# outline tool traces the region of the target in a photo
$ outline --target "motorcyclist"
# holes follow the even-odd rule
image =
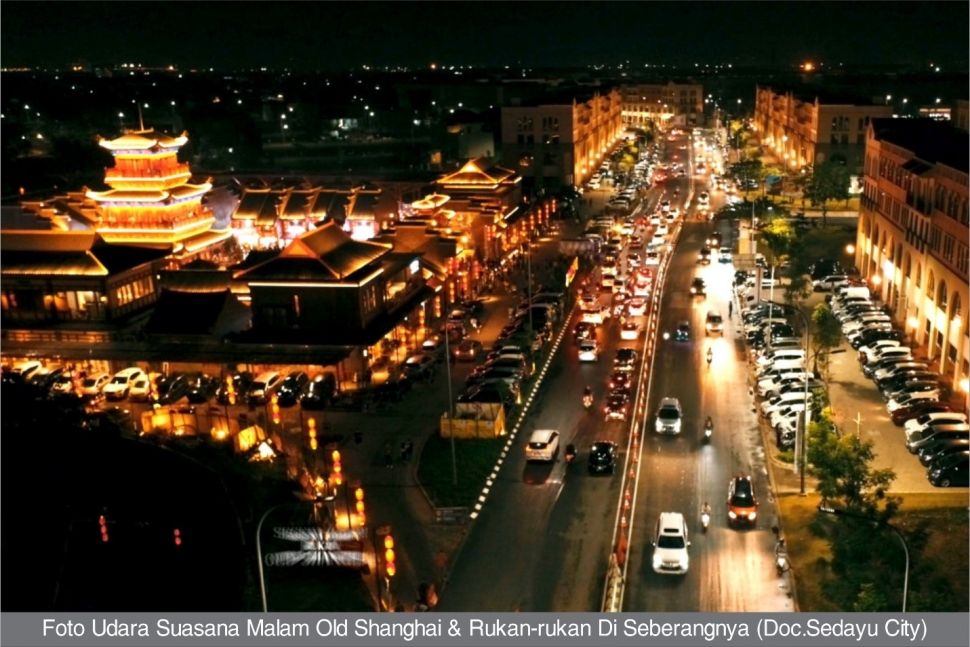
[[[707,352],[706,358],[708,366],[710,366],[712,362],[713,358],[713,351],[710,347]]]
[[[583,402],[585,407],[588,408],[592,405],[593,396],[591,386],[586,386],[584,390],[583,397]]]
[[[705,429],[713,429],[713,421],[711,416],[707,416],[705,422]]]

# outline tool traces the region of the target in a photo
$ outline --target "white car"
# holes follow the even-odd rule
[[[149,400],[151,393],[151,382],[149,376],[146,375],[137,379],[131,386],[129,390],[129,399],[133,402],[144,402]]]
[[[118,372],[103,389],[103,393],[106,399],[111,400],[122,400],[128,396],[131,386],[140,379],[146,377],[142,369],[135,367],[130,367]]]
[[[639,317],[644,316],[646,309],[646,301],[642,298],[638,297],[634,297],[627,302],[627,311],[630,317]]]
[[[673,397],[666,397],[662,399],[655,421],[655,431],[658,433],[679,434],[681,432],[683,415],[681,406],[679,400]]]
[[[732,255],[730,248],[726,247],[720,247],[718,254],[719,258],[719,262],[724,263],[729,263],[733,260]]]
[[[890,399],[887,405],[887,409],[890,414],[902,407],[925,401],[938,401],[940,393],[938,389],[931,391],[908,393],[901,396],[897,399]]]
[[[594,340],[586,340],[581,343],[579,347],[578,356],[579,361],[584,362],[594,362],[598,361],[598,346]]]
[[[782,396],[776,396],[761,403],[761,409],[764,416],[769,417],[774,412],[796,404],[804,404],[804,395],[802,392],[792,393],[792,398],[785,398]]]
[[[583,311],[581,318],[583,322],[591,323],[597,325],[601,325],[609,316],[609,310],[597,305],[595,309],[591,309]],[[610,281],[610,287],[612,287],[612,281]]]
[[[641,331],[640,325],[633,321],[627,321],[621,325],[621,330],[620,334],[621,340],[628,341],[635,341],[639,338]]]
[[[866,354],[868,359],[869,353],[881,349],[892,347],[897,347],[901,345],[900,341],[893,339],[883,339],[881,340],[877,340],[868,345],[863,345],[859,347],[859,352]]]
[[[106,373],[96,373],[87,376],[81,380],[80,389],[80,394],[83,396],[93,397],[101,395],[102,390],[107,383],[111,380],[111,376]]]
[[[667,225],[662,224],[658,225],[654,233],[655,237],[660,236],[666,236],[670,234],[669,229]]]
[[[653,571],[659,574],[682,575],[687,574],[689,567],[689,561],[688,548],[690,544],[686,522],[683,514],[675,512],[662,512],[657,522],[654,541],[652,543],[654,549],[652,559]]]
[[[904,429],[908,439],[912,433],[922,430],[931,425],[936,424],[958,424],[967,422],[967,418],[966,414],[959,412],[935,412],[924,414],[916,418],[906,420],[904,424]]]
[[[525,449],[525,453],[527,462],[551,462],[555,460],[559,450],[559,432],[556,430],[545,429],[543,430],[535,430],[531,435]]]
[[[912,353],[912,349],[908,347],[899,345],[894,339],[895,346],[882,346],[865,352],[866,364],[871,364],[892,357],[909,357]]]
[[[661,224],[662,220],[660,214],[655,213],[650,216],[649,224],[653,226],[657,226]]]

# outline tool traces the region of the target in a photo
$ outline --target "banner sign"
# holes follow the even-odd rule
[[[555,646],[642,647],[648,645],[681,646],[722,645],[770,645],[800,647],[893,647],[916,644],[937,647],[966,647],[970,630],[970,613],[769,613],[615,613],[411,613],[287,613],[253,614],[232,613],[108,614],[72,613],[0,613],[2,644],[21,647],[71,646],[76,647],[149,646],[317,646],[321,645],[358,646]]]

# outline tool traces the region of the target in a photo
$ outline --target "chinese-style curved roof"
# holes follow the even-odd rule
[[[122,135],[113,139],[99,138],[99,145],[111,151],[136,150],[149,150],[158,148],[167,149],[177,149],[187,143],[188,138],[185,132],[176,137],[170,136],[152,129],[128,130]]]
[[[468,161],[457,171],[445,176],[436,182],[442,185],[466,185],[471,186],[494,187],[511,178],[515,175],[514,171],[491,163],[487,158],[477,158]]]
[[[412,208],[420,210],[437,209],[450,200],[450,196],[442,194],[432,193],[419,200],[412,202]]]
[[[390,252],[393,245],[353,239],[331,220],[323,225],[298,237],[277,256],[251,268],[239,276],[245,280],[305,280],[328,281],[351,280],[364,273],[376,261]]]

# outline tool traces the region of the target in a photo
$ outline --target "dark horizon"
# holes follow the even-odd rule
[[[298,71],[347,69],[363,65],[425,67],[433,62],[442,65],[561,67],[629,64],[719,64],[787,66],[808,59],[828,65],[966,65],[968,45],[968,4],[963,2],[769,3],[756,2],[628,3],[438,3],[272,3],[170,3],[144,2],[127,5],[111,2],[10,2],[3,3],[0,48],[4,67],[62,67],[80,61],[96,64],[140,63],[149,66],[175,65],[181,68],[287,68]]]

